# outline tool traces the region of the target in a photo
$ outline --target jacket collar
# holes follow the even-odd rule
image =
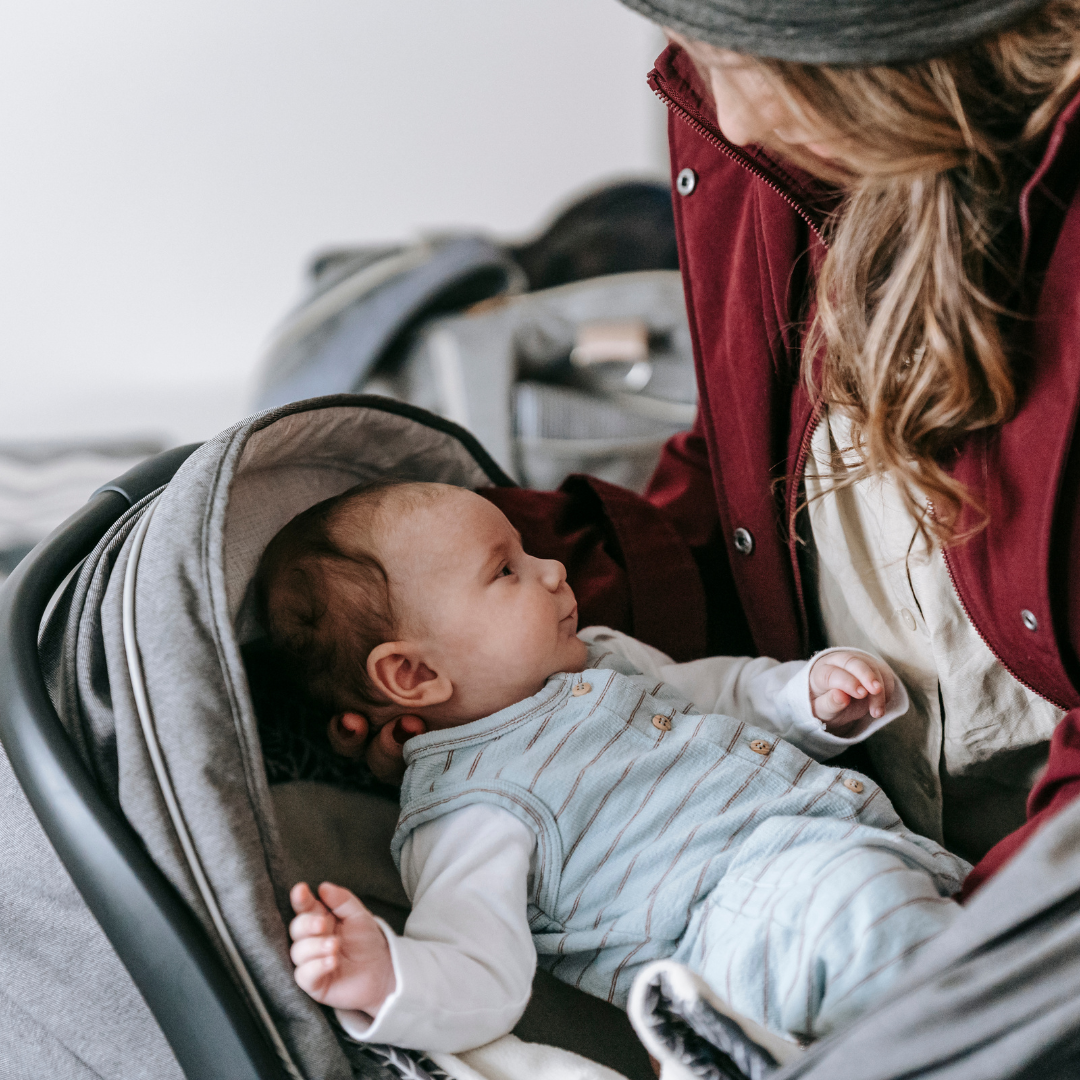
[[[728,141],[720,131],[711,94],[689,56],[677,45],[671,44],[657,59],[648,79],[651,88],[670,110],[726,155],[736,161],[775,190],[820,234],[828,213],[837,203],[837,191],[809,173],[768,153],[764,148],[756,145],[738,147]]]
[[[1030,260],[1035,270],[1040,271],[1044,268],[1064,220],[1065,213],[1076,192],[1080,172],[1077,168],[1077,160],[1080,155],[1080,93],[1077,93],[1058,115],[1039,163],[1022,190],[1019,199],[1019,211],[1022,239],[1020,269],[1027,269]]]
[[[836,206],[837,191],[804,170],[775,158],[760,146],[737,147],[726,140],[720,131],[711,95],[689,56],[677,45],[671,43],[657,59],[649,77],[650,86],[672,111],[728,156],[774,188],[820,235],[828,212]],[[1080,149],[1080,93],[1076,94],[1058,115],[1041,158],[1021,192],[1019,206],[1022,241],[1020,268],[1026,267],[1028,258],[1040,244],[1032,237],[1048,215],[1055,220],[1051,232],[1055,239],[1065,210],[1075,193],[1078,175],[1075,160]]]

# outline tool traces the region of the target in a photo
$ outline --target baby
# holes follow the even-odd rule
[[[413,906],[403,937],[395,934],[346,889],[324,882],[317,899],[305,883],[293,887],[292,955],[297,983],[317,1001],[336,1008],[343,1028],[356,1039],[456,1052],[509,1032],[525,1009],[537,960],[564,981],[623,1006],[634,974],[646,962],[667,956],[691,966],[738,1011],[788,1036],[816,1037],[851,1019],[893,984],[916,949],[952,922],[966,863],[905,828],[880,790],[864,776],[818,763],[907,710],[906,693],[885,664],[855,649],[829,649],[807,663],[720,657],[681,664],[631,638],[599,627],[577,634],[577,606],[561,563],[528,556],[515,529],[495,506],[467,489],[406,482],[351,490],[296,517],[268,546],[256,578],[264,619],[272,639],[311,691],[335,710],[329,738],[339,752],[362,754],[384,771],[404,749],[405,772],[393,851]]]

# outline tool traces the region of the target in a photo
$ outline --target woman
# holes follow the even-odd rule
[[[558,495],[496,493],[538,552],[568,560],[585,619],[621,625],[678,656],[751,650],[789,660],[841,640],[879,652],[905,676],[915,707],[869,743],[870,764],[910,825],[980,862],[968,892],[1004,863],[1045,819],[1080,793],[1080,542],[1080,443],[1073,437],[1080,390],[1080,207],[1073,204],[1080,173],[1080,1],[800,3],[623,0],[667,28],[671,42],[649,79],[668,107],[676,224],[699,377],[700,403],[696,428],[670,442],[642,503],[595,482],[574,480]]]

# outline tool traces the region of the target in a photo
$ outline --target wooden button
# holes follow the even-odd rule
[[[853,778],[848,777],[843,782],[844,786],[854,793],[856,794],[860,794],[864,791],[864,787],[863,783]]]
[[[652,716],[652,723],[655,728],[661,731],[670,731],[672,727],[672,721],[670,717],[662,714],[657,714]]]
[[[773,746],[768,741],[760,739],[754,739],[749,744],[751,750],[761,755],[769,755]]]
[[[582,696],[588,694],[592,689],[591,684],[584,682],[573,685],[571,692],[573,696]]]

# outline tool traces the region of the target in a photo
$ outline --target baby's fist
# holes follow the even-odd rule
[[[810,670],[810,696],[814,716],[825,723],[826,729],[835,734],[841,734],[844,729],[868,715],[876,719],[884,715],[887,702],[894,690],[894,678],[889,668],[864,653],[845,650],[833,650],[816,660]]]

